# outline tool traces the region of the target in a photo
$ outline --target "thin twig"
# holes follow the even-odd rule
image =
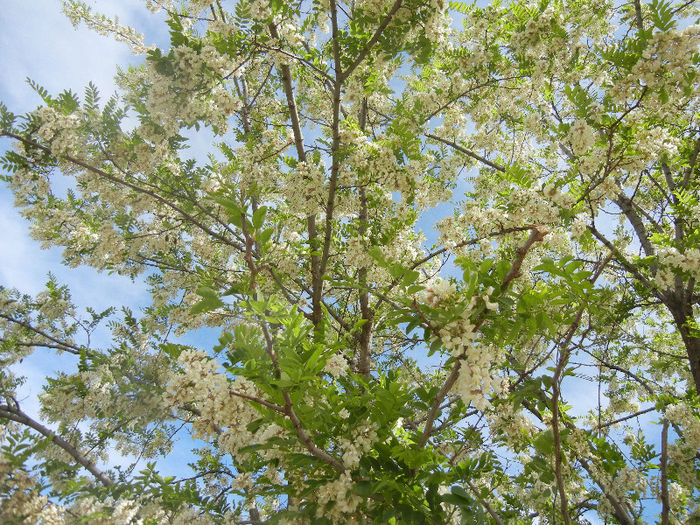
[[[442,401],[454,385],[457,380],[461,366],[462,360],[457,358],[448,377],[440,390],[436,396],[429,412],[423,432],[419,441],[421,447],[425,446],[433,430],[433,426]],[[501,289],[505,290],[512,281],[520,275],[520,269],[528,252],[535,243],[542,241],[548,232],[546,229],[539,229],[539,227],[532,227],[530,235],[526,241],[516,252],[516,256],[513,262],[511,269],[504,278],[501,285]],[[473,330],[476,331],[485,320],[485,315],[484,314],[475,322]]]
[[[346,70],[341,73],[339,78],[343,80],[347,79],[358,66],[360,65],[372,48],[379,40],[382,34],[402,5],[402,0],[395,0],[395,1],[391,8],[378,27],[372,37],[368,41],[350,66]]]
[[[505,525],[501,519],[490,504],[482,497],[480,493],[474,485],[467,479],[465,479],[465,482],[470,489],[475,495],[480,503],[487,511],[498,525]]]
[[[506,168],[477,154],[450,140],[442,138],[436,135],[430,133],[426,133],[425,136],[449,146],[458,151],[500,172],[505,172]]]

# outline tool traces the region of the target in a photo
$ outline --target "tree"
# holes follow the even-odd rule
[[[54,95],[30,81],[44,104],[22,117],[1,106],[1,134],[15,145],[3,156],[4,177],[37,238],[48,246],[64,246],[64,262],[147,279],[152,302],[141,312],[76,312],[67,289],[52,279],[37,297],[2,287],[0,516],[4,522],[230,523],[583,523],[597,515],[612,524],[692,522],[698,515],[700,336],[697,320],[700,235],[698,96],[698,8],[691,2],[612,3],[575,0],[474,4],[431,0],[282,2],[278,0],[151,2],[154,11],[166,10],[171,39],[169,49],[148,48],[139,34],[73,0],[64,4],[69,18],[126,41],[146,61],[117,74],[122,93],[101,104],[96,87]],[[31,352],[66,354],[75,371],[47,379],[40,417],[25,413],[14,395],[21,380],[8,370]],[[199,439],[187,479],[170,478],[157,467],[183,428]],[[210,129],[219,137],[206,164],[186,159],[183,129]],[[150,459],[147,469],[102,470],[99,462],[115,451]],[[219,344],[185,345],[176,336],[215,327]],[[588,413],[573,413],[572,385],[599,400]],[[107,322],[114,340],[104,349],[88,342],[91,331]],[[73,178],[65,196],[51,186],[56,172]],[[418,227],[433,228],[440,235],[430,244]]]

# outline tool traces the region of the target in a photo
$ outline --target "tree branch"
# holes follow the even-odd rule
[[[567,494],[562,472],[562,452],[561,439],[559,427],[559,407],[560,385],[561,373],[568,360],[568,345],[562,349],[552,381],[552,427],[554,447],[555,471],[555,476],[559,493],[560,508],[564,521],[566,525],[571,525],[571,519],[569,515]]]
[[[309,213],[307,217],[307,228],[311,252],[312,290],[312,321],[315,327],[321,323],[322,311],[320,299],[322,286],[322,280],[320,258],[315,254],[318,248],[317,243],[318,234],[316,226],[316,218],[314,213]],[[280,65],[279,67],[291,122],[298,160],[305,163],[307,159],[305,151],[298,110],[293,90],[291,71],[288,65]],[[272,38],[280,38],[274,23],[268,25]]]
[[[343,80],[347,79],[352,73],[362,62],[366,57],[372,48],[378,41],[384,31],[400,8],[403,0],[395,0],[395,1],[390,10],[384,18],[369,41],[365,45],[351,65],[346,70],[341,73],[339,78]]]
[[[65,351],[75,355],[81,355],[82,351],[92,358],[96,355],[86,349],[82,349],[77,346],[60,340],[50,335],[26,322],[18,320],[5,314],[0,313],[0,318],[16,324],[41,336],[54,343],[56,345],[51,347]],[[38,346],[42,346],[49,347],[49,345],[38,342],[31,344]]]
[[[649,236],[646,227],[637,213],[634,208],[632,199],[629,198],[622,194],[619,194],[614,201],[616,203],[627,218],[632,226],[643,249],[646,256],[652,256],[656,254],[653,246],[649,240]]]
[[[475,153],[467,149],[453,141],[446,139],[440,137],[431,133],[426,133],[425,136],[449,146],[458,151],[488,166],[489,167],[501,172],[505,172],[506,168]]]
[[[60,157],[91,172],[119,185],[124,186],[136,192],[147,195],[169,208],[177,212],[190,222],[215,239],[227,245],[232,246],[243,252],[243,247],[222,236],[209,228],[175,204],[169,200],[154,192],[114,176],[105,171],[90,165],[85,162],[68,155],[62,154]],[[37,143],[13,133],[3,132],[0,136],[5,136],[9,137],[53,155],[50,148]]]
[[[370,306],[369,290],[367,288],[367,268],[363,267],[358,271],[358,279],[361,290],[360,297],[360,307],[362,318],[365,322],[361,327],[360,340],[360,356],[358,366],[358,372],[368,378],[370,378],[371,349],[373,334],[373,325],[374,311]],[[360,205],[359,218],[358,216],[360,236],[364,236],[368,228],[368,202],[366,194],[366,188],[362,185],[359,189]],[[368,105],[366,97],[364,98],[361,106],[359,118],[360,129],[364,132],[365,128]]]
[[[100,469],[91,462],[74,446],[51,430],[29,416],[18,408],[5,405],[0,405],[0,417],[8,419],[32,428],[39,433],[50,440],[70,455],[73,459],[87,470],[101,483],[108,488],[114,482],[106,476]]]
[[[465,478],[465,482],[470,489],[475,495],[482,506],[486,509],[489,514],[498,525],[505,525],[501,519],[490,504],[483,498],[477,488],[472,484],[470,480],[466,479]]]
[[[292,401],[285,389],[279,388],[285,403],[282,413],[286,414],[292,423],[293,427],[298,438],[302,441],[309,452],[316,457],[335,468],[338,472],[344,472],[345,468],[341,462],[314,444],[310,436],[304,430],[300,420],[294,410]],[[279,378],[281,374],[276,354],[274,350],[272,338],[265,324],[261,322],[261,326],[266,343],[266,350],[272,361],[275,372],[275,376]]]
[[[644,26],[642,13],[641,2],[640,0],[634,0],[635,16],[635,21],[639,32],[644,32]]]
[[[597,230],[596,226],[592,224],[587,226],[587,229],[604,245],[614,254],[619,263],[646,287],[654,291],[654,293],[659,299],[663,301],[663,297],[660,296],[656,287],[643,275],[639,271],[633,264],[629,262],[621,252],[604,236]]]
[[[426,444],[433,429],[433,426],[442,401],[454,385],[458,377],[461,366],[462,359],[458,358],[443,386],[435,397],[427,418],[423,432],[418,444],[422,447]],[[511,269],[504,278],[500,288],[504,291],[513,279],[517,278],[520,274],[520,269],[527,253],[536,242],[540,242],[547,235],[548,231],[544,229],[540,230],[539,227],[532,227],[530,235],[526,241],[516,252],[516,256],[513,262]],[[483,323],[485,319],[485,311],[475,323],[473,330],[476,331]]]

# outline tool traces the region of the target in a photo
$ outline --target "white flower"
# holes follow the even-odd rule
[[[568,137],[572,146],[573,152],[577,155],[582,155],[593,145],[595,141],[594,129],[583,120],[577,120],[571,127],[569,131]]]
[[[330,375],[334,378],[337,378],[346,373],[348,368],[348,364],[346,360],[343,356],[339,354],[335,354],[327,361],[324,368],[324,372]]]

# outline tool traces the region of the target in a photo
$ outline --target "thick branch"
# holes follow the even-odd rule
[[[87,470],[99,481],[105,486],[111,486],[114,482],[107,477],[104,473],[85,457],[82,453],[66,440],[57,435],[51,430],[29,416],[18,408],[13,407],[6,405],[0,405],[0,417],[11,420],[29,427],[35,430],[58,446],[70,455],[73,459]]]
[[[366,323],[361,326],[360,341],[360,356],[358,366],[358,372],[368,378],[370,375],[371,351],[371,347],[373,335],[373,324],[374,312],[370,307],[370,301],[369,292],[367,288],[367,268],[362,267],[359,271],[358,279],[361,291],[360,298],[360,307],[362,318]],[[368,228],[368,203],[365,186],[359,188],[360,203],[359,222],[359,231],[361,236],[364,236]],[[360,111],[359,120],[360,129],[364,132],[366,123],[368,105],[366,97],[362,103]]]
[[[316,226],[316,216],[310,213],[307,217],[307,228],[311,250],[312,292],[312,322],[316,326],[320,323],[322,316],[322,310],[320,301],[322,282],[321,266],[319,256],[315,254],[318,249],[317,242],[318,234]],[[293,90],[291,71],[288,65],[280,65],[279,67],[291,122],[295,145],[299,161],[306,162],[306,157],[298,110]],[[268,25],[272,38],[280,38],[275,25],[272,23]]]
[[[640,0],[634,0],[635,16],[635,21],[639,32],[644,32],[644,26],[642,13],[641,2]]]
[[[661,166],[669,191],[673,204],[677,206],[678,204],[678,198],[675,192],[675,184],[673,179],[673,175],[668,165],[662,161]],[[679,217],[677,211],[673,218],[675,235],[676,241],[681,241],[684,236],[682,217]]]
[[[337,13],[335,0],[330,0],[331,13],[333,50],[336,78],[333,86],[332,105],[332,118],[331,129],[332,135],[331,158],[331,173],[328,185],[328,196],[326,205],[324,238],[319,272],[321,281],[314,289],[313,303],[320,303],[323,292],[323,277],[325,273],[329,257],[333,231],[333,220],[338,179],[340,170],[340,160],[339,156],[340,144],[340,111],[342,80],[339,44]]]
[[[560,386],[561,373],[568,360],[568,345],[562,349],[552,382],[552,426],[555,458],[555,476],[559,493],[560,508],[564,521],[566,525],[571,525],[571,520],[569,515],[567,494],[562,472],[562,452],[561,439],[559,425],[559,408]]]
[[[505,276],[501,285],[502,290],[505,290],[509,285],[511,281],[517,278],[521,275],[520,270],[524,261],[525,257],[534,244],[543,240],[548,233],[548,230],[537,227],[533,227],[530,235],[524,244],[516,250],[516,257],[510,270]]]
[[[649,236],[646,228],[638,213],[635,211],[632,200],[620,193],[615,200],[615,202],[628,219],[634,230],[646,256],[652,256],[656,254],[653,246],[649,240]]]

